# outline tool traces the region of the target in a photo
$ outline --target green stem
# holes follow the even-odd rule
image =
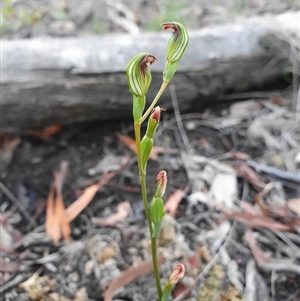
[[[148,204],[147,195],[146,182],[145,171],[143,170],[142,161],[141,141],[141,137],[140,133],[141,123],[135,123],[134,126],[136,145],[137,153],[137,157],[139,173],[140,180],[142,193],[142,198],[145,212],[151,237],[153,232],[152,225],[150,216],[150,212]]]
[[[171,293],[172,285],[167,282],[165,285],[162,298],[162,301],[168,301],[170,297]]]
[[[162,297],[162,291],[160,279],[159,269],[158,265],[157,252],[157,238],[155,237],[151,237],[151,243],[153,267],[153,271],[155,278],[156,285],[159,299],[159,301],[161,301]]]
[[[141,119],[141,123],[140,121],[141,125],[146,119],[152,111],[157,102],[166,88],[168,84],[168,82],[163,82],[160,88],[160,89],[157,94],[153,101],[147,110],[144,114]]]
[[[134,123],[135,138],[136,142],[137,156],[138,166],[141,186],[142,194],[142,198],[145,212],[148,224],[151,240],[151,248],[153,267],[153,271],[155,279],[159,300],[161,301],[162,296],[162,292],[159,273],[157,257],[157,253],[156,238],[152,238],[153,230],[148,202],[147,198],[146,177],[146,172],[143,168],[142,158],[141,143],[141,133],[140,135],[141,122],[139,123]]]

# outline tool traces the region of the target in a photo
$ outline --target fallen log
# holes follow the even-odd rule
[[[148,100],[152,100],[160,86],[165,62],[166,45],[171,33],[145,33],[134,35],[118,34],[88,38],[66,38],[62,39],[38,38],[30,40],[2,40],[2,75],[1,80],[2,110],[1,125],[2,129],[11,128],[20,130],[28,127],[49,124],[63,124],[76,122],[127,117],[131,116],[131,104],[132,98],[126,83],[125,70],[128,62],[138,52],[146,51],[154,54],[160,61],[151,66],[153,77],[152,84],[149,90]],[[299,12],[290,12],[277,16],[267,16],[237,21],[233,23],[190,32],[190,43],[186,53],[172,82],[175,86],[180,109],[182,111],[192,110],[201,102],[218,100],[228,93],[261,89],[265,84],[275,83],[282,78],[286,69],[290,64],[291,42],[293,38],[298,39],[298,30]],[[161,99],[160,106],[168,109],[172,108],[169,88]]]

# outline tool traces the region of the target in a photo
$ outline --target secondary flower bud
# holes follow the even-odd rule
[[[173,285],[177,283],[180,279],[184,277],[185,272],[185,268],[183,264],[181,263],[179,263],[174,269],[170,277],[169,276],[168,284]]]
[[[166,190],[167,184],[167,175],[166,171],[163,170],[159,172],[156,178],[156,187],[154,197],[157,198],[162,198],[164,195]]]
[[[173,63],[179,61],[183,55],[189,42],[189,36],[187,31],[185,27],[181,24],[177,22],[168,22],[161,24],[164,30],[173,30],[173,34],[168,43],[167,55],[167,59],[169,63]]]
[[[146,136],[153,138],[154,138],[154,135],[160,121],[161,111],[164,109],[162,109],[158,106],[154,108],[148,120],[148,123],[146,132]]]
[[[153,110],[148,120],[148,123],[145,135],[141,141],[142,159],[143,167],[145,168],[150,154],[153,147],[154,139],[155,132],[158,126],[160,119],[160,115],[162,110],[164,110],[157,106]]]
[[[141,53],[134,56],[129,63],[126,70],[126,75],[130,91],[136,96],[143,97],[146,95],[152,79],[151,72],[148,66],[153,64],[157,59],[152,54],[146,53]]]

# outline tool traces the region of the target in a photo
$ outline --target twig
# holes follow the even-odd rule
[[[3,284],[0,288],[1,295],[8,291],[17,286],[24,281],[29,278],[28,275],[29,274],[19,274],[11,280]]]
[[[296,121],[299,121],[300,117],[300,87],[299,87],[297,95],[296,104],[296,111],[295,109],[296,113]]]
[[[268,166],[264,164],[260,163],[257,162],[253,160],[249,160],[246,164],[257,170],[259,170],[263,172],[283,180],[295,182],[300,184],[300,173],[298,172],[287,172],[274,167]]]
[[[185,130],[183,125],[177,99],[176,90],[174,84],[170,84],[170,90],[172,103],[174,110],[174,112],[178,128],[187,153],[190,154],[194,153],[193,152],[191,147]]]
[[[10,191],[1,181],[0,183],[0,188],[5,195],[10,199],[23,215],[29,222],[29,226],[37,226],[37,224],[36,222],[31,216],[25,207]]]
[[[266,98],[264,99],[269,99],[269,97],[275,94],[281,94],[285,91],[279,90],[274,90],[276,91],[269,92],[259,91],[247,92],[235,93],[222,96],[222,99],[225,100],[240,100],[257,99],[261,99]]]
[[[261,232],[264,233],[264,236],[262,236],[258,235],[257,239],[260,241],[261,241],[263,237],[263,240],[265,244],[269,244],[271,246],[276,246],[276,250],[279,250],[284,253],[290,258],[296,259],[295,258],[297,255],[297,251],[293,250],[295,249],[290,249],[288,245],[285,245],[282,241],[277,238],[273,232],[277,233],[281,233],[278,231],[269,231],[264,229],[260,229]]]
[[[246,270],[246,284],[244,297],[244,301],[255,301],[256,299],[256,290],[257,290],[255,278],[256,278],[256,269],[255,262],[253,259],[248,262]]]
[[[259,267],[265,271],[274,271],[272,270],[278,271],[282,271],[294,273],[298,275],[300,275],[300,266],[294,263],[290,260],[282,260],[276,259],[278,260],[273,259],[271,262],[267,263],[261,263],[260,262]]]
[[[293,249],[294,252],[296,252],[296,254],[300,254],[300,248],[290,240],[288,236],[283,233],[279,231],[274,231],[274,233],[284,241],[289,247]]]
[[[276,278],[276,270],[272,270],[271,275],[271,290],[272,298],[275,299],[276,297],[276,290],[275,286]]]

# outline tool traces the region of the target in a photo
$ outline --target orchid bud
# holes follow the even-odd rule
[[[153,64],[157,59],[152,54],[146,53],[140,53],[135,56],[132,59],[129,63],[126,70],[126,75],[130,91],[134,95],[140,97],[144,97],[146,94],[150,85],[152,77],[151,72],[148,66]]]
[[[164,109],[162,109],[158,106],[154,108],[148,120],[148,123],[146,132],[146,136],[153,138],[154,138],[154,135],[160,121],[161,111]]]
[[[186,49],[189,42],[189,36],[187,31],[185,27],[181,24],[177,22],[169,22],[161,24],[164,30],[173,30],[173,34],[168,43],[167,54],[167,61],[164,73],[163,72],[165,82],[169,82],[175,73],[177,69],[178,64],[184,53]]]
[[[185,273],[185,268],[183,264],[181,263],[180,263],[176,265],[171,275],[167,281],[164,287],[162,298],[162,301],[168,301],[170,297],[172,288],[173,285],[177,284],[180,279],[182,279]]]
[[[162,198],[164,195],[166,190],[167,184],[167,175],[166,171],[163,170],[159,172],[156,178],[156,187],[154,197],[158,198]]]
[[[185,272],[185,268],[183,264],[182,263],[178,263],[173,270],[172,274],[171,275],[168,280],[168,283],[172,285],[176,284],[180,279],[184,277]]]
[[[167,184],[167,174],[165,170],[159,172],[156,178],[156,186],[154,195],[151,203],[150,206],[151,219],[154,224],[154,226],[153,237],[157,237],[160,230],[160,229],[164,214],[165,214],[164,209],[164,204],[162,198],[164,195],[166,190]]]
[[[161,108],[157,106],[153,110],[148,120],[147,130],[146,131],[145,135],[141,141],[142,157],[142,163],[144,168],[146,168],[146,164],[152,149],[154,141],[154,135],[157,128],[160,120]]]

